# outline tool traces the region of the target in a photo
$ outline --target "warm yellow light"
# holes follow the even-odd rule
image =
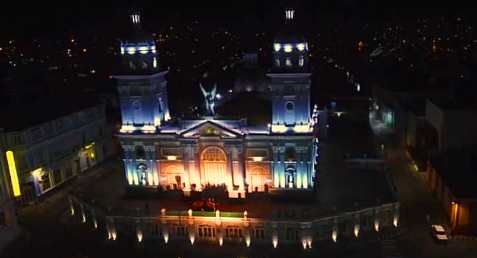
[[[337,238],[338,234],[336,227],[334,230],[333,228],[332,234],[332,238],[333,242],[337,242]]]
[[[35,179],[36,178],[38,180],[40,180],[42,175],[42,168],[39,168],[31,172]]]
[[[90,156],[93,160],[95,158],[95,154],[96,153],[92,152],[91,151]]]
[[[376,218],[374,222],[374,228],[376,232],[379,232],[379,220]]]
[[[161,118],[158,116],[157,115],[154,119],[154,125],[158,127],[161,125]]]
[[[143,131],[141,132],[148,133],[153,133],[157,130],[156,129],[154,125],[145,125],[143,126],[142,126],[141,130]]]
[[[393,219],[393,223],[394,227],[397,227],[398,226],[399,218],[398,214],[395,214]]]
[[[251,241],[251,240],[250,236],[246,236],[245,243],[246,241],[246,246],[249,247],[250,247]]]
[[[195,237],[192,233],[189,238],[190,238],[191,245],[193,245],[195,241]]]
[[[221,235],[219,238],[219,245],[222,246],[223,244],[223,238]]]
[[[159,183],[159,178],[158,173],[155,172],[153,173],[154,185],[158,185]]]
[[[165,244],[167,244],[169,239],[169,235],[168,232],[164,232],[163,235]]]
[[[292,52],[292,45],[288,44],[285,44],[284,46],[284,50],[287,54],[288,53]]]
[[[297,49],[300,51],[304,51],[305,49],[305,44],[304,43],[300,43],[296,45]]]
[[[310,125],[308,124],[305,124],[301,125],[295,125],[293,129],[295,132],[300,133],[307,133],[312,131],[312,129]]]
[[[309,188],[308,187],[308,179],[307,175],[305,175],[302,177],[303,187],[305,189]]]
[[[285,125],[277,124],[272,124],[271,126],[272,132],[277,133],[285,133],[288,129]]]
[[[216,213],[216,218],[220,218],[220,211],[218,210],[216,210],[215,215]]]
[[[128,171],[127,173],[127,177],[129,185],[133,185],[134,183],[134,179],[132,173]]]
[[[252,159],[254,162],[258,162],[263,161],[264,158],[262,157],[252,157]]]
[[[91,149],[95,144],[93,141],[92,143],[84,146],[84,149],[88,150],[86,149]]]
[[[192,217],[192,211],[190,208],[188,211],[188,216],[191,217]]]
[[[169,155],[165,157],[167,158],[165,159],[170,160],[177,160],[177,156],[173,155]]]
[[[16,167],[14,156],[12,151],[7,151],[6,153],[7,161],[9,169],[10,178],[12,186],[14,196],[17,197],[21,195],[20,186],[17,172]]]
[[[312,240],[310,236],[307,240],[307,244],[309,249],[313,248],[312,247]]]
[[[137,233],[137,240],[140,244],[141,243],[143,239],[143,235],[142,230],[138,230]]]
[[[120,131],[122,133],[130,133],[134,131],[135,129],[136,128],[132,125],[122,125]]]
[[[243,213],[243,217],[246,219],[248,215],[248,213],[246,209]]]
[[[354,229],[354,234],[356,238],[358,238],[360,229],[360,225],[359,224],[355,224]]]
[[[307,244],[306,240],[303,239],[302,242],[303,249],[306,250],[307,248]]]
[[[274,248],[277,248],[278,244],[278,237],[277,236],[273,236],[272,243]]]
[[[418,173],[419,170],[417,165],[415,163],[413,166],[415,171],[417,171]]]

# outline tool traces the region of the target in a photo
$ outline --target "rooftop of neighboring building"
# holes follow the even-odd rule
[[[477,152],[474,146],[461,149],[452,149],[435,156],[431,160],[432,166],[441,177],[444,185],[448,187],[452,193],[457,198],[477,198],[477,189],[475,186],[475,182],[477,182],[477,163],[474,161],[477,160]]]
[[[417,98],[415,99],[408,100],[404,99],[401,99],[400,102],[401,105],[405,110],[410,112],[417,116],[425,116],[426,112],[426,99],[422,98]]]
[[[463,110],[461,111],[468,110],[475,110],[477,109],[477,105],[474,101],[470,101],[462,98],[456,97],[452,97],[446,96],[448,97],[443,97],[437,98],[437,97],[429,99],[430,102],[438,107],[443,110],[450,111]]]
[[[61,95],[56,96],[47,96],[36,98],[22,99],[6,107],[2,107],[0,110],[0,115],[1,119],[0,126],[4,131],[15,131],[25,129],[35,125],[50,121],[66,115],[74,113],[90,107],[96,106],[101,103],[95,97],[87,95],[73,95],[69,96]]]

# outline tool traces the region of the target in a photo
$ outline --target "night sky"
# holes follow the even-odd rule
[[[435,13],[444,14],[453,14],[457,8],[459,13],[466,12],[472,13],[475,8],[465,8],[473,5],[468,1],[452,1],[452,7],[449,1],[438,0],[434,1],[412,1],[408,0],[396,1],[362,0],[324,0],[286,1],[282,0],[246,1],[187,1],[183,0],[167,1],[133,1],[129,0],[103,1],[84,0],[75,2],[69,1],[60,2],[44,1],[36,1],[32,3],[28,1],[22,1],[10,2],[8,8],[1,8],[0,15],[0,31],[4,37],[11,35],[24,37],[63,33],[71,31],[88,30],[99,24],[107,24],[123,16],[124,12],[134,6],[142,9],[147,18],[157,20],[166,20],[171,17],[202,17],[225,22],[231,20],[239,19],[245,15],[253,16],[263,20],[271,13],[282,10],[282,6],[292,5],[303,8],[307,14],[312,16],[328,12],[337,12],[347,16],[357,16],[367,18],[375,18],[384,19],[398,15],[426,15]]]

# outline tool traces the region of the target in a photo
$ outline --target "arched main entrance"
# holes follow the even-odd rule
[[[215,146],[211,146],[204,149],[200,155],[201,171],[201,183],[205,185],[219,185],[226,184],[227,172],[226,174],[227,166],[227,162],[226,153],[220,148]]]

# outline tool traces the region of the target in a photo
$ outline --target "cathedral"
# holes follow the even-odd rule
[[[311,191],[316,187],[317,179],[318,142],[315,127],[317,121],[310,108],[310,74],[308,60],[308,45],[304,37],[293,31],[294,10],[288,8],[285,12],[285,22],[281,31],[277,33],[271,47],[273,61],[267,73],[268,85],[265,94],[270,102],[272,116],[269,123],[251,126],[247,124],[247,119],[227,119],[222,116],[218,117],[215,111],[215,90],[208,91],[201,87],[207,112],[201,119],[184,120],[173,117],[169,110],[166,74],[167,70],[160,69],[159,58],[154,40],[141,32],[141,16],[134,12],[130,17],[137,34],[129,39],[121,41],[120,49],[122,62],[120,73],[114,77],[117,81],[122,120],[122,125],[117,135],[122,146],[125,177],[129,188],[136,188],[169,191],[182,191],[186,197],[195,191],[200,192],[208,188],[223,188],[230,198],[246,198],[249,193],[257,192],[274,193],[286,193],[292,191]]]

